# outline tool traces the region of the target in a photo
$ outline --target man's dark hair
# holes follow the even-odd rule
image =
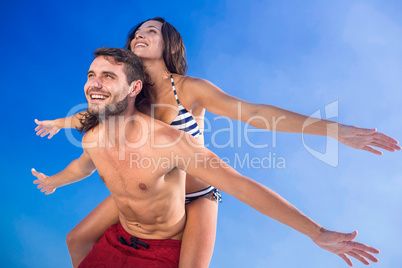
[[[113,57],[112,63],[119,64],[124,64],[125,66],[124,70],[126,75],[129,86],[133,81],[138,80],[144,81],[144,69],[142,64],[139,58],[132,52],[130,50],[117,48],[102,47],[94,51],[95,58],[100,56],[104,56],[108,57],[109,62]]]
[[[184,44],[181,36],[177,29],[169,23],[164,19],[160,17],[154,17],[156,18],[149,19],[138,24],[131,29],[128,35],[125,47],[126,49],[130,49],[131,42],[135,37],[137,30],[146,22],[152,20],[161,22],[162,26],[161,30],[164,43],[163,54],[163,58],[166,66],[169,72],[184,75],[186,74],[187,68],[186,53]]]
[[[127,49],[113,48],[103,47],[98,49],[94,53],[95,57],[94,59],[100,56],[105,56],[107,60],[108,60],[115,64],[124,64],[124,71],[126,75],[127,82],[129,85],[134,81],[139,80],[143,83],[143,87],[139,94],[136,96],[135,105],[137,108],[143,101],[148,99],[149,95],[147,90],[145,79],[145,75],[144,68],[140,60],[134,53]],[[81,117],[80,119],[81,126],[77,128],[80,132],[80,133],[89,131],[95,127],[99,124],[99,117],[96,115],[92,115],[87,112],[85,113],[81,113]]]

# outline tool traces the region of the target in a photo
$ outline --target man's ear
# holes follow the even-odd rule
[[[130,91],[129,95],[130,97],[134,97],[138,95],[141,92],[143,84],[142,83],[140,80],[135,80],[137,81],[133,81],[130,85]]]

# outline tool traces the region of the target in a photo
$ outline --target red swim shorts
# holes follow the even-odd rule
[[[120,223],[118,225],[113,225],[107,230],[105,232],[98,243],[94,245],[91,251],[80,264],[78,268],[103,268],[134,267],[142,267],[163,268],[178,267],[181,245],[181,241],[172,239],[164,240],[156,240],[138,239],[132,236],[124,230]]]

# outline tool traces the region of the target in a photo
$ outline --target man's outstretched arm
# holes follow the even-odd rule
[[[187,173],[196,177],[233,196],[252,207],[263,214],[288,226],[310,237],[318,246],[339,256],[352,266],[352,262],[347,255],[355,258],[365,264],[369,264],[368,259],[374,262],[379,262],[371,253],[377,254],[379,251],[372,247],[353,241],[357,234],[357,231],[349,234],[330,231],[325,229],[316,223],[275,192],[264,186],[248,178],[241,175],[211,152],[205,149],[195,149],[190,146],[183,146],[184,150],[180,150],[180,154],[185,156],[184,160],[179,166],[184,169]]]
[[[34,169],[31,170],[33,175],[38,178],[32,183],[39,185],[36,187],[46,194],[51,194],[59,187],[76,182],[85,178],[91,175],[96,169],[88,153],[84,150],[83,154],[77,159],[73,161],[62,171],[54,175],[49,177],[43,174],[38,172]]]

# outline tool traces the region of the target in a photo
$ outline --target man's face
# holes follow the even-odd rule
[[[111,57],[99,56],[93,61],[87,74],[87,81],[84,87],[86,97],[88,104],[88,112],[93,115],[96,115],[103,118],[107,118],[108,116],[119,115],[128,107],[128,95],[131,87],[128,85],[123,63],[116,64]],[[108,61],[109,58],[112,61]]]

